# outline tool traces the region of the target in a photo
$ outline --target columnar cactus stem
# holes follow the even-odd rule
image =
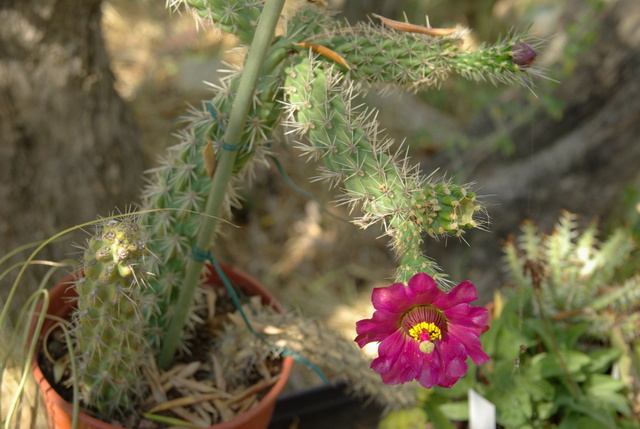
[[[144,259],[146,252],[146,239],[136,220],[126,217],[120,220],[110,220],[103,223],[97,235],[91,239],[84,255],[84,276],[78,279],[76,285],[78,295],[77,310],[74,314],[74,331],[76,352],[78,356],[78,369],[81,381],[80,389],[85,401],[105,416],[115,412],[125,415],[129,414],[136,402],[142,395],[145,388],[142,370],[152,358],[153,354],[146,340],[145,328],[154,309],[153,296],[146,293]]]
[[[225,200],[225,196],[231,181],[238,148],[242,145],[242,137],[247,116],[250,110],[258,81],[262,73],[263,68],[285,0],[268,0],[259,21],[255,36],[248,54],[243,75],[239,83],[237,95],[232,107],[227,127],[223,139],[220,167],[214,173],[205,209],[206,217],[202,218],[195,244],[199,249],[208,250],[210,246]],[[166,370],[170,365],[179,343],[181,331],[183,330],[198,282],[204,261],[192,257],[188,261],[184,280],[174,316],[169,323],[158,359],[158,365]]]
[[[191,253],[191,247],[202,226],[203,217],[201,213],[205,212],[206,197],[210,192],[212,181],[206,169],[204,155],[206,146],[212,147],[211,160],[215,170],[222,163],[221,155],[227,142],[224,137],[229,124],[229,115],[236,97],[241,73],[236,73],[222,80],[213,99],[204,102],[201,109],[192,109],[187,118],[188,124],[178,136],[182,141],[171,148],[159,167],[151,171],[149,183],[143,193],[143,211],[140,220],[143,225],[148,225],[154,240],[148,244],[150,252],[158,257],[152,261],[151,271],[155,274],[150,282],[154,294],[161,297],[159,319],[154,322],[157,327],[150,340],[155,348],[161,343],[160,336],[174,315],[175,303],[178,297],[180,285],[185,276],[185,260]],[[220,211],[222,217],[228,216],[231,206],[240,206],[235,193],[235,183],[251,176],[253,163],[264,159],[273,143],[273,130],[276,126],[280,111],[277,101],[281,96],[283,60],[287,50],[278,39],[269,51],[264,63],[263,73],[255,88],[233,163],[232,171],[235,176],[231,184],[219,194],[224,197]]]

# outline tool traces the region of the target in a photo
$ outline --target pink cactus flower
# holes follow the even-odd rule
[[[435,386],[452,387],[467,371],[466,357],[470,357],[477,366],[488,361],[489,357],[483,350],[479,337],[487,329],[488,309],[468,304],[478,298],[476,288],[469,280],[456,286],[447,293],[439,289],[433,278],[422,272],[412,277],[406,285],[399,283],[373,290],[372,299],[375,311],[371,319],[359,320],[356,325],[357,336],[355,340],[360,347],[372,342],[380,342],[377,356],[370,367],[379,373],[386,384],[401,384],[416,379],[425,389]]]

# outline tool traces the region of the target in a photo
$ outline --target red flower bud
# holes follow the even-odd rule
[[[512,61],[517,65],[522,68],[527,68],[531,66],[534,62],[537,56],[537,52],[528,44],[524,42],[518,42],[512,46]]]

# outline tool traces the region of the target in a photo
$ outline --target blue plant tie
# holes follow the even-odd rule
[[[209,114],[215,122],[219,125],[220,129],[224,131],[226,127],[220,120],[218,116],[215,108],[212,102],[205,102],[205,106]],[[242,145],[230,145],[223,141],[221,143],[221,147],[226,150],[232,151],[239,150]]]
[[[208,102],[204,103],[206,107],[208,112],[213,119],[221,125],[222,125],[220,122],[215,109],[212,102]]]
[[[195,260],[201,262],[207,261],[211,263],[222,281],[236,308],[239,312],[245,324],[251,333],[261,340],[265,344],[272,348],[278,348],[264,339],[264,336],[254,330],[242,308],[239,296],[235,288],[215,259],[212,255],[210,251],[204,251],[200,249],[194,244],[192,248],[192,253],[191,257]],[[329,381],[320,369],[315,365],[294,351],[283,347],[281,354],[283,356],[289,356],[313,370],[320,378],[325,383],[329,383]]]
[[[226,150],[233,151],[240,149],[241,146],[244,146],[242,145],[232,145],[225,143],[227,142],[222,141],[221,143],[221,147]]]

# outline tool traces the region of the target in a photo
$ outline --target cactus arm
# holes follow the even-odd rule
[[[253,39],[256,26],[263,8],[264,0],[235,0],[231,2],[227,0],[175,0],[171,3],[174,8],[182,4],[186,5],[195,15],[215,25],[221,30],[237,36],[241,44],[245,45],[249,45]]]
[[[362,112],[351,105],[352,94],[350,88],[344,86],[331,66],[327,72],[322,62],[310,59],[294,59],[288,71],[285,86],[288,97],[289,124],[293,133],[303,136],[309,141],[298,143],[302,150],[323,161],[323,177],[334,184],[341,181],[344,188],[343,203],[362,208],[364,215],[355,222],[364,228],[375,223],[383,223],[402,262],[397,277],[402,282],[418,271],[423,271],[441,280],[440,285],[446,288],[446,283],[436,264],[423,255],[421,248],[423,233],[436,238],[443,235],[462,236],[464,230],[478,226],[473,214],[482,210],[482,206],[477,200],[475,195],[464,187],[446,182],[433,183],[419,174],[415,167],[408,165],[403,154],[390,152],[392,141],[380,138],[371,120],[372,113]]]
[[[320,8],[309,7],[300,11],[290,22],[290,37],[298,42],[312,42],[330,49],[343,58],[352,67],[342,72],[349,78],[373,84],[391,84],[401,86],[415,92],[431,87],[437,87],[453,73],[457,74],[467,79],[494,83],[530,85],[531,73],[537,73],[535,69],[527,70],[535,57],[535,51],[531,49],[533,57],[525,64],[515,58],[528,38],[526,34],[513,34],[491,45],[486,44],[472,50],[463,47],[463,41],[469,33],[468,29],[460,27],[441,36],[400,31],[369,22],[364,22],[351,26],[331,19],[330,15]]]

